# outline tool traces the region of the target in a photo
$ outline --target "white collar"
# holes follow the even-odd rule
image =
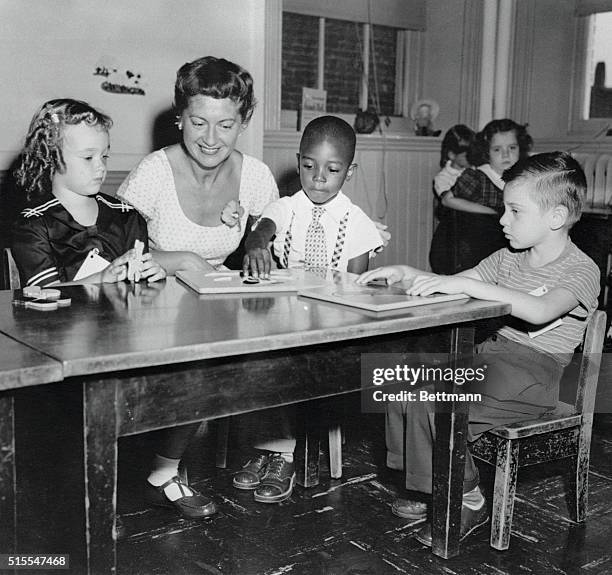
[[[340,190],[336,196],[330,201],[320,206],[320,207],[324,208],[326,214],[330,216],[335,222],[340,222],[352,204],[348,197]],[[303,190],[300,190],[298,198],[298,208],[311,212],[312,208],[316,206],[308,197]]]
[[[448,159],[445,165],[445,169],[449,170],[452,174],[461,174],[464,170],[466,168],[456,168],[452,166],[452,161]]]
[[[502,190],[504,189],[505,183],[502,179],[500,175],[487,163],[480,166],[477,168],[481,171],[488,177],[495,186]]]

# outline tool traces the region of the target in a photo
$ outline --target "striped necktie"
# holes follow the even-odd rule
[[[325,209],[319,206],[312,207],[312,219],[306,232],[305,253],[305,263],[306,267],[318,267],[323,268],[327,267],[327,248],[324,228],[319,220]]]

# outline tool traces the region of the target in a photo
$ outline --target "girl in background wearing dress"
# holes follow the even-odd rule
[[[499,222],[503,209],[503,187],[502,174],[519,160],[527,157],[532,146],[532,139],[525,127],[509,119],[500,119],[489,122],[482,131],[477,134],[470,155],[471,163],[478,168],[466,168],[456,181],[454,185],[441,199],[442,205],[454,210],[455,228],[451,233],[454,250],[453,263],[446,273],[457,273],[466,269],[470,269],[493,252],[507,245]]]
[[[475,136],[475,132],[463,124],[457,124],[447,131],[442,141],[440,165],[441,169],[434,178],[434,191],[440,203],[437,212],[439,224],[433,235],[430,252],[430,262],[432,269],[435,273],[446,273],[449,268],[448,256],[451,238],[448,237],[449,226],[447,220],[449,216],[448,209],[442,208],[441,199],[453,186],[457,179],[469,165],[468,152],[473,143]]]

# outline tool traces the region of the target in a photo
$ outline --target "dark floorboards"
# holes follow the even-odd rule
[[[134,472],[145,468],[153,441],[146,436],[121,439],[120,447],[119,508],[127,534],[118,544],[118,573],[133,575],[202,575],[206,574],[241,575],[353,575],[396,574],[485,575],[612,574],[612,416],[608,413],[596,415],[591,456],[589,514],[586,524],[574,525],[567,517],[564,464],[537,466],[520,471],[510,550],[499,553],[488,546],[489,528],[481,529],[463,543],[460,556],[450,560],[439,559],[410,536],[419,525],[395,518],[389,510],[402,478],[384,467],[384,420],[380,414],[361,415],[356,402],[353,411],[357,415],[345,424],[347,442],[344,447],[344,477],[339,480],[330,480],[326,466],[321,472],[322,485],[307,491],[297,487],[291,499],[277,506],[254,503],[252,494],[231,488],[231,472],[240,462],[240,452],[232,450],[231,470],[214,469],[210,446],[214,437],[214,427],[194,441],[187,458],[191,481],[219,504],[220,513],[205,522],[185,520],[165,509],[149,509],[140,501],[139,489],[144,477]],[[612,381],[612,368],[600,380],[604,404]],[[482,485],[491,490],[492,474],[482,466]]]

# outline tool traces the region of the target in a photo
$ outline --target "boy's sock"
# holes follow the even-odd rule
[[[478,510],[484,505],[485,499],[478,486],[477,486],[472,490],[463,494],[463,504],[470,509],[474,510]]]
[[[150,484],[156,487],[160,486],[179,474],[178,470],[180,459],[173,459],[164,457],[160,455],[156,454],[152,465],[152,469],[147,479]],[[170,501],[175,501],[184,495],[176,484],[170,484],[163,491]],[[187,495],[193,495],[192,490],[186,489]]]

